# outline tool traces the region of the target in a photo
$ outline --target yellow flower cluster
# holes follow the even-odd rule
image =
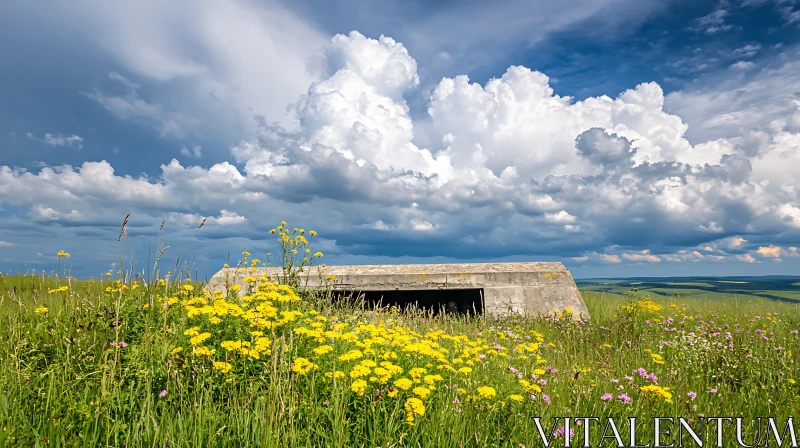
[[[496,390],[492,387],[488,386],[482,386],[477,389],[477,393],[480,398],[489,400],[495,398],[497,393],[496,394]]]
[[[417,398],[412,397],[412,398],[407,399],[404,405],[404,409],[406,412],[406,422],[413,425],[416,416],[424,416],[425,412],[425,407],[423,401]]]
[[[640,387],[640,390],[646,395],[647,395],[663,399],[667,403],[672,403],[672,395],[668,387],[663,387],[656,385],[648,385]]]
[[[361,320],[355,316],[324,316],[302,300],[291,286],[279,284],[249,267],[236,269],[245,273],[243,295],[214,293],[184,285],[178,297],[157,297],[167,307],[178,304],[191,325],[184,332],[184,347],[192,347],[193,363],[208,363],[220,374],[233,375],[254,367],[255,371],[263,370],[257,363],[267,364],[270,370],[285,367],[301,382],[327,381],[327,387],[341,387],[360,397],[382,396],[403,401],[407,422],[411,424],[425,413],[425,402],[444,390],[453,390],[450,384],[459,383],[459,393],[467,396],[465,402],[482,401],[492,406],[499,393],[494,387],[480,384],[485,364],[494,364],[492,370],[512,362],[527,366],[537,376],[546,372],[538,367],[548,362],[540,356],[540,348],[545,343],[543,335],[534,331],[529,334],[491,331],[479,333],[471,337],[439,330],[425,332],[407,327],[405,321],[395,313],[378,314],[372,320]],[[510,382],[509,400],[520,403],[530,393],[543,391],[539,385],[520,378],[518,384]],[[291,243],[304,244],[304,229],[296,229]],[[288,237],[285,226],[275,229],[282,238]],[[173,356],[181,356],[182,346],[173,349]],[[496,340],[503,341],[503,346],[495,345]]]
[[[291,370],[297,374],[301,376],[307,374],[311,370],[318,366],[305,358],[300,357],[295,359],[292,365]]]
[[[628,304],[622,306],[621,309],[629,313],[656,313],[662,310],[664,308],[660,305],[656,304],[653,300],[648,297],[644,297]]]

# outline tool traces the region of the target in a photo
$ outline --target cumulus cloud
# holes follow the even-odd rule
[[[788,125],[763,130],[764,135],[747,135],[759,144],[755,150],[740,136],[720,136],[693,144],[686,137],[689,126],[681,116],[666,111],[664,92],[657,83],[643,83],[614,96],[591,97],[578,101],[555,93],[546,74],[516,65],[481,86],[463,75],[443,78],[430,92],[426,117],[412,119],[405,97],[420,88],[417,63],[401,42],[384,36],[375,40],[356,32],[335,36],[324,51],[326,76],[310,85],[292,104],[297,128],[263,123],[254,138],[245,138],[231,148],[232,163],[218,163],[206,168],[170,161],[156,178],[121,176],[105,161],[30,171],[0,166],[0,199],[28,211],[39,220],[85,226],[131,210],[158,222],[167,214],[183,226],[209,216],[208,228],[236,226],[241,235],[252,235],[277,221],[294,217],[329,234],[330,249],[345,255],[467,258],[556,255],[590,263],[712,261],[749,261],[747,252],[756,249],[741,234],[759,244],[797,235],[798,194],[791,163],[800,151],[800,136]],[[420,146],[413,133],[418,122],[435,135],[431,147]],[[113,75],[130,92],[137,92],[135,83],[126,83]]]
[[[736,249],[742,247],[743,244],[747,242],[748,241],[741,237],[734,237],[732,238],[731,238],[728,244],[728,248],[732,249]]]
[[[773,245],[768,246],[762,246],[758,248],[757,253],[765,258],[771,258],[775,259],[780,260],[782,252],[781,247]]]
[[[570,223],[575,222],[576,218],[575,216],[571,215],[564,210],[562,210],[557,213],[545,213],[545,219],[551,222],[562,223]]]
[[[753,257],[752,255],[748,254],[737,255],[737,260],[747,263],[758,263],[758,260]]]
[[[621,262],[621,258],[617,255],[611,254],[603,254],[602,253],[601,258],[604,263],[615,264],[617,264]]]
[[[29,132],[25,134],[29,139],[36,140],[53,147],[58,146],[75,147],[73,148],[82,149],[84,139],[81,137],[73,134],[71,135],[56,133],[58,134],[45,133],[41,139]]]
[[[650,253],[650,250],[646,249],[640,252],[628,253],[623,254],[623,257],[628,260],[638,262],[645,262],[658,263],[662,260],[657,256]]]

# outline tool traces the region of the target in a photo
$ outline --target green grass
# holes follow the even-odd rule
[[[800,291],[784,291],[768,290],[766,291],[756,291],[755,294],[760,294],[777,296],[786,298],[800,301]]]
[[[49,293],[66,282],[42,277],[0,277],[0,357],[6,360],[0,367],[0,446],[204,446],[458,447],[537,446],[533,416],[542,417],[545,422],[564,415],[614,417],[618,422],[630,417],[713,415],[786,418],[800,408],[800,389],[788,379],[800,379],[794,358],[800,349],[794,330],[800,327],[798,305],[755,298],[653,297],[661,310],[631,314],[619,309],[634,297],[582,290],[592,319],[582,324],[566,318],[522,317],[435,317],[392,311],[375,312],[352,305],[332,305],[320,297],[302,294],[299,302],[285,302],[264,292],[256,302],[301,313],[291,321],[266,318],[277,326],[265,331],[271,342],[257,361],[221,348],[224,341],[253,340],[251,322],[234,310],[245,305],[232,295],[217,303],[222,314],[209,314],[198,286],[190,293],[176,284],[120,288],[111,282],[72,281],[70,291]],[[426,412],[407,425],[404,404],[414,395],[410,389],[390,398],[389,389],[397,378],[409,376],[413,366],[443,377],[423,400]],[[398,356],[390,361],[405,369],[385,384],[369,381],[363,396],[352,390],[354,366],[366,358],[382,362],[390,351]],[[657,375],[657,385],[669,388],[672,401],[648,396],[639,388],[650,382],[633,373],[639,367]],[[192,345],[185,331],[195,326],[210,336],[200,344],[217,350],[210,358],[191,355]],[[349,324],[342,334],[359,329],[353,340],[313,336],[299,328],[332,330],[335,321]],[[531,382],[547,380],[532,401],[510,366]],[[318,366],[304,375],[291,370],[297,358],[307,358]],[[473,363],[468,374],[438,368],[440,355],[454,368]],[[356,361],[342,361],[337,358],[355,348],[365,355]],[[494,387],[496,397],[477,399],[480,386]],[[336,369],[348,374],[334,383],[323,374]],[[211,361],[231,363],[232,371],[223,374]],[[332,353],[317,356],[312,349],[331,344]],[[532,379],[533,369],[547,367],[549,371]],[[656,363],[649,352],[661,354],[666,362]],[[616,400],[623,393],[632,399],[629,405]],[[514,393],[524,396],[521,404],[509,399]],[[176,298],[180,301],[164,307],[164,298]],[[202,310],[194,318],[187,315],[192,309]],[[600,397],[610,393],[615,398],[604,402]],[[753,434],[753,423],[746,423],[746,432]],[[47,313],[36,314],[35,309],[46,306]],[[696,391],[695,401],[686,395]]]

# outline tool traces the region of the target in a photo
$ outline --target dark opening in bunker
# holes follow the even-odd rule
[[[477,315],[483,314],[483,289],[439,289],[435,290],[395,290],[373,291],[334,291],[334,300],[358,301],[363,300],[366,306],[373,310],[377,304],[383,308],[395,306],[403,310],[418,309],[438,315],[442,313],[450,314]]]

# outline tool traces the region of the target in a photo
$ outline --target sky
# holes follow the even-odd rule
[[[282,222],[319,233],[311,242],[326,264],[459,263],[501,261],[560,261],[577,277],[788,275],[800,273],[800,14],[798,0],[690,1],[686,0],[440,1],[295,1],[159,2],[152,0],[109,2],[76,0],[72,2],[3,2],[0,6],[0,196],[0,273],[63,271],[66,263],[74,276],[92,277],[130,261],[139,272],[152,269],[158,246],[164,248],[161,267],[189,262],[199,278],[207,278],[244,250],[263,260],[279,248],[268,231]],[[122,221],[128,213],[127,239],[118,241]],[[60,249],[72,255],[66,262],[55,255]]]

